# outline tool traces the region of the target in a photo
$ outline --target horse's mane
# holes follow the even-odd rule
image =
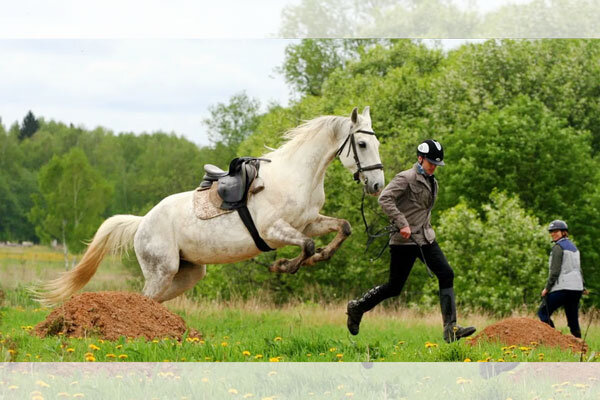
[[[274,151],[264,155],[265,157],[275,153],[280,154],[288,154],[296,152],[302,145],[314,139],[318,134],[327,136],[334,140],[333,136],[335,132],[342,128],[349,123],[349,118],[337,116],[321,116],[305,122],[298,126],[287,131],[283,135],[285,142],[279,148]]]

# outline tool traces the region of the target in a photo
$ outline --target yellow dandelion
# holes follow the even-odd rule
[[[497,359],[497,362],[504,362],[506,361],[502,358]]]
[[[225,347],[229,345],[228,344],[227,342],[223,342],[222,341],[221,346]]]
[[[13,355],[17,352],[13,349],[9,349],[8,352],[9,354]]]
[[[186,361],[188,360],[184,357],[182,357],[180,361]]]
[[[465,357],[464,362],[470,362],[473,361],[469,358],[466,358]]]
[[[306,356],[308,357],[312,357],[312,353],[307,353]]]
[[[251,393],[247,393],[242,396],[244,398],[249,398],[255,396]]]
[[[70,383],[70,386],[77,385],[78,383],[78,381],[74,381]]]
[[[114,358],[118,357],[116,355],[112,353],[109,353],[104,356],[107,358]]]
[[[236,389],[232,388],[228,390],[228,393],[233,394],[238,394],[238,391]]]
[[[206,362],[207,361],[210,361],[211,359],[211,357],[207,357],[209,356],[205,357]]]
[[[78,398],[82,398],[86,396],[82,393],[76,393],[71,397]]]
[[[434,347],[438,347],[438,344],[427,341],[425,344],[425,347],[428,348]]]
[[[458,384],[467,384],[472,382],[471,380],[460,377],[459,377],[456,382]]]
[[[531,350],[531,348],[524,346],[522,346],[518,348],[522,351],[527,351]]]
[[[245,356],[250,356],[251,354],[249,351],[245,350],[241,353]]]
[[[342,390],[344,387],[344,385],[338,385],[337,388],[338,390]]]
[[[92,362],[96,361],[96,358],[93,356],[88,356],[84,359],[87,361]]]
[[[320,355],[318,356],[323,356],[326,354],[322,352],[318,354]]]
[[[120,359],[127,359],[128,357],[129,356],[125,354],[121,354],[117,357]]]
[[[278,336],[274,338],[274,341],[282,341],[282,337],[281,337]]]
[[[398,341],[398,344],[401,345],[405,344],[405,341]]]
[[[155,339],[151,341],[153,342],[151,343],[159,343],[159,340]]]
[[[339,359],[343,357],[343,354],[342,353],[338,353],[337,355],[336,353],[336,357]]]
[[[75,351],[74,348],[68,348],[67,347],[66,352],[71,353]]]
[[[88,346],[91,350],[95,351],[100,349],[99,347],[93,344],[91,344]]]
[[[280,361],[279,357],[272,357],[268,359],[270,360],[268,361],[273,362],[278,362]]]
[[[30,395],[33,396],[38,395],[42,395],[42,392],[35,390],[37,391],[34,391],[30,392]]]
[[[51,386],[47,383],[41,380],[37,380],[36,383],[37,386],[44,387],[49,387]]]
[[[253,357],[256,359],[262,359],[263,357],[263,355],[262,354],[258,354]]]
[[[16,390],[20,387],[16,385],[12,385],[7,388],[10,390]]]
[[[114,348],[119,349],[120,349],[124,346],[121,344],[118,345]]]
[[[334,352],[338,349],[334,347],[333,347],[329,349],[329,352]]]

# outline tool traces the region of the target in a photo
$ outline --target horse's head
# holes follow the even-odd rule
[[[384,187],[384,181],[383,166],[380,159],[379,152],[379,142],[372,129],[369,106],[366,106],[361,114],[358,114],[357,108],[354,108],[351,114],[351,126],[349,131],[337,153],[342,163],[346,168],[354,173],[354,179],[362,182],[365,186],[367,194],[378,195]]]

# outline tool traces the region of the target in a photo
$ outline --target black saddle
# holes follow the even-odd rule
[[[260,165],[260,161],[271,161],[269,160],[251,157],[242,157],[233,159],[230,163],[228,172],[221,170],[219,167],[209,164],[204,165],[205,174],[200,185],[201,188],[210,188],[214,182],[218,182],[217,192],[223,201],[220,208],[227,210],[235,210],[245,205],[247,201],[248,191],[253,181],[258,175]]]
[[[237,210],[242,220],[252,236],[258,248],[262,251],[268,251],[273,250],[263,240],[260,236],[255,226],[247,206],[248,192],[251,185],[254,180],[258,175],[260,165],[260,161],[264,161],[271,162],[267,159],[251,157],[241,157],[231,160],[229,167],[229,171],[224,171],[214,165],[208,164],[204,165],[205,174],[199,187],[205,189],[209,188],[217,181],[217,191],[222,200],[220,208],[226,210]]]

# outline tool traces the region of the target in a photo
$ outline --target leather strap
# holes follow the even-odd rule
[[[246,205],[245,205],[237,209],[239,215],[252,237],[258,249],[265,252],[276,250],[269,247],[264,241],[259,234],[254,223],[251,215]]]

